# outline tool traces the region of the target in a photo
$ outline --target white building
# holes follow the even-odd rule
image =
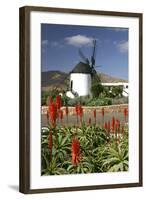
[[[129,87],[128,89],[129,86],[127,82],[119,82],[115,83],[102,83],[102,85],[110,88],[111,89],[113,88],[111,87],[121,86],[123,89],[123,93],[122,94],[123,96],[128,97],[129,93]]]
[[[70,73],[70,91],[67,92],[67,96],[71,98],[74,98],[75,94],[79,96],[86,96],[91,94],[91,82],[92,80],[91,75],[92,71],[91,73],[91,68],[88,64],[81,62],[80,61]]]

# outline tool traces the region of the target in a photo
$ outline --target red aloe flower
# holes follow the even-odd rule
[[[82,117],[83,113],[83,109],[81,105],[79,104],[78,103],[75,107],[76,113],[78,116]]]
[[[113,132],[115,131],[115,117],[113,116],[112,118],[111,125]]]
[[[66,120],[66,121],[68,125],[68,112],[69,114],[68,106],[65,107]]]
[[[104,117],[105,111],[104,110],[104,106],[101,111],[102,115],[103,119]]]
[[[124,115],[125,123],[128,115],[128,109],[126,108],[124,108]]]
[[[61,110],[59,110],[58,115],[59,118],[62,122],[63,116],[63,111]]]
[[[104,106],[101,111],[102,115],[102,128],[104,125],[104,113],[105,115]]]
[[[124,137],[124,125],[122,125],[122,134]]]
[[[56,105],[58,111],[61,107],[61,97],[62,96],[58,95],[56,97]]]
[[[95,123],[96,125],[96,109],[94,109],[93,112]]]
[[[94,117],[96,120],[96,109],[94,109],[93,112]]]
[[[52,96],[49,97],[48,106],[52,104],[53,103],[53,99]]]
[[[77,165],[80,161],[81,156],[80,155],[80,141],[79,143],[78,139],[74,138],[72,141],[71,149],[72,159],[72,163],[73,165]]]
[[[111,129],[110,125],[110,121],[108,121],[108,126],[107,124],[108,128],[108,133],[110,133],[110,129]]]
[[[88,119],[88,124],[91,125],[91,118]]]
[[[106,121],[104,124],[104,128],[107,132],[108,130],[108,125]]]
[[[80,104],[78,114],[82,119],[83,113],[83,109]]]
[[[119,133],[120,131],[120,122],[117,118],[116,120],[116,124],[115,122],[116,128],[116,129]]]
[[[66,116],[68,116],[69,110],[68,111],[68,106],[66,106],[65,109]]]
[[[83,113],[83,109],[81,105],[79,104],[78,103],[75,107],[75,109],[77,117],[77,124],[78,122],[78,115],[80,118],[81,123],[82,121]]]
[[[53,140],[52,131],[50,131],[48,139],[48,145],[50,152],[50,160],[52,160],[52,154]]]
[[[57,113],[57,109],[56,104],[52,103],[49,105],[48,113],[49,111],[50,121],[54,126],[56,123]]]

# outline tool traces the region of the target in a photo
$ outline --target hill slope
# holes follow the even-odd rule
[[[41,74],[41,78],[42,90],[47,91],[53,89],[54,87],[67,89],[68,84],[69,80],[69,74],[65,73],[66,72],[56,71],[48,71],[46,72],[42,72]],[[101,82],[108,83],[108,82],[112,83],[121,82],[128,82],[125,80],[113,77],[110,76],[102,73],[97,74],[100,76],[101,80]]]

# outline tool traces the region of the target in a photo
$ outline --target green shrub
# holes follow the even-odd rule
[[[100,83],[96,82],[93,82],[92,86],[91,87],[91,91],[93,98],[98,97],[99,97],[99,96],[103,91],[103,87]]]
[[[92,99],[87,102],[87,106],[101,106],[112,105],[112,99],[110,98],[94,98]]]

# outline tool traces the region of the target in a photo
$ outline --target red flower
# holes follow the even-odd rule
[[[71,150],[72,158],[72,163],[73,165],[77,165],[80,161],[80,157],[81,159],[80,154],[80,141],[79,143],[78,139],[73,139],[72,142]]]
[[[59,110],[58,115],[59,119],[61,119],[62,121],[63,117],[63,111],[61,110]]]
[[[124,125],[122,125],[122,134],[124,137]]]
[[[111,127],[110,126],[110,121],[108,121],[108,126],[107,124],[108,128],[108,132],[110,132]]]
[[[52,131],[50,131],[48,139],[48,146],[50,150],[50,160],[52,160],[52,152],[53,142]]]
[[[78,116],[80,116],[80,120],[82,124],[83,111],[83,110],[82,106],[79,104],[75,106],[75,109],[77,117],[77,124],[78,122]]]
[[[104,106],[101,111],[102,115],[102,117],[104,117],[105,111],[104,110]]]
[[[106,121],[104,124],[104,128],[107,132],[108,130],[108,125]]]
[[[128,109],[126,107],[124,110],[124,115],[125,121],[126,121],[128,114]]]
[[[79,116],[82,117],[83,115],[83,109],[80,105],[79,107]]]
[[[113,132],[115,131],[115,119],[113,115],[111,124]]]
[[[57,109],[58,111],[61,107],[61,96],[59,95],[57,96],[56,97],[56,103]]]
[[[66,116],[68,116],[69,110],[68,111],[68,106],[66,106],[65,110]]]
[[[91,125],[91,118],[88,119],[88,124]]]
[[[120,122],[117,118],[116,120],[116,124],[115,122],[116,128],[116,129],[119,133],[120,129]]]
[[[77,115],[81,117],[82,117],[83,113],[83,109],[80,104],[79,104],[75,106],[75,110]]]
[[[51,95],[49,98],[48,105],[52,104],[53,103],[53,99]]]
[[[94,109],[93,112],[94,117],[96,120],[96,109]]]
[[[57,113],[57,109],[56,104],[52,103],[49,105],[49,106],[48,110],[50,118],[50,122],[54,125],[56,124]]]

